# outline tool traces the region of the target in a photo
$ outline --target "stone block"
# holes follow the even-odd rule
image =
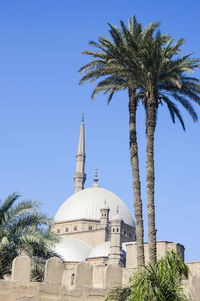
[[[136,242],[130,242],[126,244],[127,251],[126,252],[126,268],[136,268],[137,266],[137,257]]]
[[[92,287],[93,268],[94,267],[90,264],[86,262],[79,262],[81,263],[77,264],[75,272],[75,286],[78,287]]]
[[[62,278],[64,270],[64,266],[62,260],[57,257],[53,257],[49,259],[48,259],[45,266],[45,272],[44,281],[48,283],[51,283],[57,285],[61,285],[62,283]]]
[[[31,261],[29,257],[25,255],[19,255],[13,260],[12,265],[12,280],[16,281],[25,282],[30,282],[31,263]]]
[[[75,270],[73,269],[66,269],[63,273],[62,280],[62,284],[68,288],[70,288],[74,286],[75,284]]]
[[[122,268],[117,264],[110,264],[106,267],[105,272],[105,283],[104,287],[107,289],[108,289],[121,286],[122,284]]]
[[[104,288],[104,274],[105,266],[103,265],[99,265],[101,266],[93,266],[93,287],[96,288]]]

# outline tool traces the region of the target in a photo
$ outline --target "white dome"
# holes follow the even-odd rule
[[[93,249],[91,251],[89,254],[88,259],[90,258],[107,257],[108,257],[108,256],[110,249],[110,241],[108,241],[103,243],[102,243],[98,245]]]
[[[134,227],[135,225],[131,214],[128,208],[122,200],[118,196],[111,192],[98,186],[92,186],[94,187],[87,188],[76,193],[71,196],[61,205],[56,214],[54,220],[56,222],[63,222],[76,220],[83,219],[96,220],[100,220],[100,209],[105,208],[105,199],[106,201],[106,205],[110,208],[109,219],[111,220],[116,213],[117,207],[121,218],[125,223]]]
[[[90,246],[85,242],[77,238],[72,237],[68,236],[61,236],[61,238],[60,242],[56,245],[55,250],[56,253],[61,256],[64,261],[69,262],[78,262],[83,261],[87,258],[89,254],[92,249],[92,247]]]
[[[87,258],[88,259],[92,258],[107,257],[109,256],[110,248],[110,241],[106,241],[106,242],[100,244],[96,246],[96,247],[91,250]],[[126,243],[122,243],[122,248],[123,256],[126,257]]]

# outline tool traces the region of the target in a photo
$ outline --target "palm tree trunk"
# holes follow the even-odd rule
[[[155,181],[154,168],[154,135],[156,123],[156,106],[155,99],[152,95],[148,100],[147,102],[146,113],[146,124],[147,142],[146,156],[147,155],[146,161],[147,175],[147,202],[148,224],[148,236],[149,254],[149,258],[151,263],[155,263],[157,258],[156,241],[155,217],[155,213],[154,192]]]
[[[137,249],[137,266],[140,267],[145,265],[144,252],[144,244],[143,239],[144,235],[143,220],[142,208],[141,191],[140,179],[139,170],[139,166],[138,147],[137,143],[136,122],[136,114],[137,104],[135,99],[134,98],[135,94],[134,90],[129,89],[129,119],[130,141],[130,159],[132,168],[133,178],[134,203],[134,207],[136,223],[136,227]]]

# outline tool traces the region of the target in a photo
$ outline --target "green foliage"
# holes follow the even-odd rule
[[[89,45],[97,49],[97,51],[85,50],[81,53],[91,56],[91,61],[79,69],[79,73],[84,73],[80,81],[80,85],[87,81],[91,83],[100,80],[97,85],[92,94],[92,100],[96,97],[99,92],[103,91],[105,95],[108,95],[108,104],[116,92],[123,90],[138,90],[135,99],[139,104],[140,100],[146,108],[149,97],[153,95],[156,105],[156,112],[159,104],[166,104],[173,122],[175,122],[175,117],[179,120],[184,130],[185,128],[183,119],[176,102],[182,105],[190,115],[195,122],[198,118],[197,115],[191,103],[191,100],[200,106],[200,82],[197,78],[186,75],[200,66],[200,60],[196,58],[192,58],[192,53],[183,56],[181,48],[185,39],[180,39],[173,45],[174,39],[167,34],[161,34],[158,29],[159,22],[150,23],[143,31],[141,23],[137,22],[135,16],[130,18],[127,27],[121,20],[119,28],[109,24],[109,32],[111,38],[99,36],[98,42],[90,41]]]
[[[10,274],[12,262],[15,257],[20,254],[26,254],[30,256],[33,265],[32,276],[32,280],[42,280],[45,262],[49,257],[57,255],[52,250],[53,247],[58,240],[58,236],[51,232],[50,228],[52,224],[52,220],[44,214],[38,212],[39,206],[37,202],[31,201],[22,201],[17,204],[14,203],[19,199],[19,195],[14,193],[8,197],[5,201],[0,203],[0,279],[6,274]]]
[[[178,255],[172,251],[167,253],[166,257],[161,259],[154,264],[150,264],[145,267],[140,269],[131,276],[128,287],[114,289],[108,294],[107,300],[124,301],[186,301],[188,300],[184,292],[184,288],[181,282],[183,274],[186,278],[188,274],[187,267],[181,260]]]

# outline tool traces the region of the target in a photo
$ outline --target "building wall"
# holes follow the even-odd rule
[[[75,221],[59,223],[57,223],[52,227],[53,232],[60,234],[71,235],[71,233],[79,232],[84,231],[88,231],[95,230],[99,228],[100,222],[97,220],[77,220]]]
[[[66,235],[73,236],[82,240],[87,243],[93,247],[95,247],[99,244],[109,240],[110,232],[110,222],[107,227],[101,225],[100,221],[98,220],[76,220],[76,221],[57,223],[53,226],[52,231],[61,235]],[[126,242],[135,241],[135,228],[129,225],[122,222],[121,227],[122,239],[122,243]]]
[[[71,237],[75,237],[78,238],[87,243],[94,248],[95,247],[101,243],[105,242],[106,233],[105,229],[97,229],[99,230],[87,231],[75,232],[70,234]]]
[[[167,251],[174,250],[184,261],[184,246],[180,244],[171,242],[163,241],[159,242],[157,242],[157,258],[158,260],[166,255]],[[136,269],[137,267],[137,247],[136,242],[131,242],[126,244],[127,249],[126,260],[126,267]],[[145,243],[144,246],[145,264],[148,264],[149,262],[149,256],[148,243]]]

